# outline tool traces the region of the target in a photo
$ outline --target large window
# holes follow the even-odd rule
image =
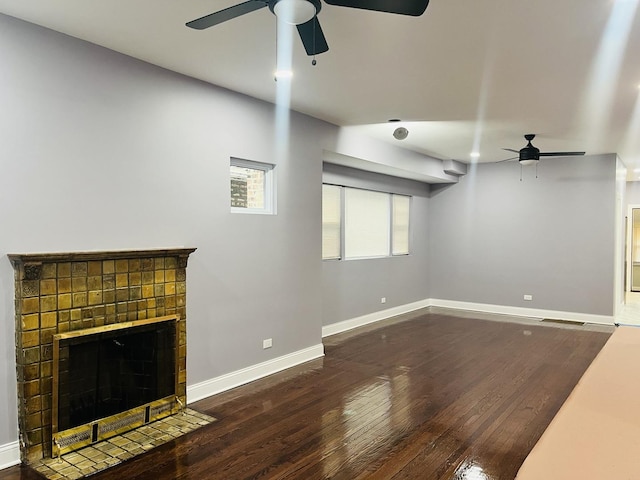
[[[409,254],[409,234],[410,200],[409,196],[324,184],[323,191],[323,259],[344,259],[367,258]]]
[[[234,158],[231,158],[230,165],[230,191],[231,211],[238,213],[259,213],[268,214],[275,213],[274,202],[275,193],[273,175],[273,165],[264,163]]]

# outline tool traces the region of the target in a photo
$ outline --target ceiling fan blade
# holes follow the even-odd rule
[[[419,16],[423,14],[429,4],[429,0],[325,0],[326,3],[331,5],[347,7],[384,12],[389,13],[415,16]]]
[[[507,148],[503,148],[503,150],[508,151],[515,153],[519,153],[519,150],[516,150]]]
[[[495,163],[500,163],[504,162],[511,161],[519,159],[519,157],[513,157],[509,158],[501,160],[494,162]]]
[[[267,2],[260,0],[250,0],[245,2],[222,10],[202,17],[186,23],[186,26],[195,29],[202,30],[235,18],[262,8],[267,7]]]
[[[585,152],[541,152],[540,151],[539,156],[578,156],[585,155]]]
[[[323,53],[329,50],[329,48],[317,17],[315,17],[310,20],[302,24],[296,25],[301,39],[307,54],[310,56]]]

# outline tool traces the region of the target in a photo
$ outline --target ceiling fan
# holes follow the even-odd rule
[[[200,30],[208,28],[243,15],[266,7],[280,19],[289,24],[296,25],[307,55],[311,56],[326,52],[329,48],[317,17],[322,5],[320,0],[249,0],[186,23],[188,27]],[[428,6],[429,0],[324,0],[327,4],[337,6],[348,7],[381,12],[414,16],[421,16]]]
[[[536,147],[532,145],[531,141],[535,138],[535,134],[527,134],[523,136],[528,142],[524,148],[517,150],[506,148],[502,149],[504,150],[520,154],[519,155],[518,159],[521,165],[532,165],[537,163],[542,156],[578,156],[585,155],[585,152],[570,151],[564,152],[542,152]],[[516,159],[514,158],[505,160],[504,161]]]

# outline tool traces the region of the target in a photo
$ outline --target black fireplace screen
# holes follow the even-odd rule
[[[176,324],[170,320],[151,324],[60,340],[58,359],[58,431],[62,431],[122,412],[175,394],[176,376]]]

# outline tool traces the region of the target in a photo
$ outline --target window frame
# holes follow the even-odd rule
[[[276,215],[276,185],[274,172],[276,165],[271,163],[261,162],[233,157],[231,157],[229,167],[229,201],[231,202],[231,167],[245,168],[262,171],[264,175],[263,188],[264,206],[261,208],[247,208],[230,206],[230,213],[267,215]]]

